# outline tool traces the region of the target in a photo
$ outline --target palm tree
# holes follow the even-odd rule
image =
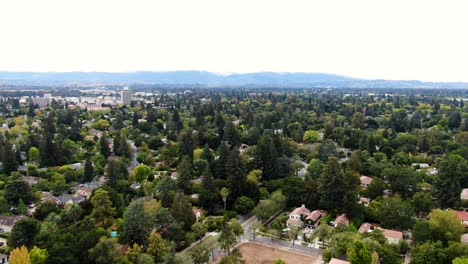
[[[221,189],[220,194],[222,197],[224,204],[224,210],[226,210],[226,202],[228,195],[229,197],[230,191],[229,189],[224,187],[224,188]]]

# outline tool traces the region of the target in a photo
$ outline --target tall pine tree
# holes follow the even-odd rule
[[[215,212],[219,204],[219,201],[218,190],[215,183],[210,169],[207,165],[202,175],[202,185],[203,189],[201,190],[200,197],[200,202],[203,208],[205,208],[210,214]]]
[[[106,159],[111,155],[111,151],[108,144],[107,140],[107,136],[106,133],[103,133],[99,141],[99,148],[100,152]]]
[[[188,201],[186,197],[183,193],[179,192],[174,198],[174,201],[172,205],[171,212],[172,216],[178,221],[184,223],[184,229],[186,230],[190,230],[191,226],[196,222],[196,220],[195,216],[192,211],[191,205]]]
[[[3,169],[4,173],[8,175],[12,172],[17,170],[18,166],[18,161],[17,163],[15,152],[14,153],[13,147],[9,141],[8,138],[5,138],[4,143],[2,156],[3,160],[2,159],[3,165]]]
[[[321,176],[319,180],[319,184],[320,202],[321,207],[327,210],[339,210],[343,207],[344,193],[344,175],[343,170],[339,162],[337,157],[333,156],[329,157]]]
[[[246,184],[246,176],[243,170],[243,165],[240,158],[240,154],[238,148],[233,148],[230,153],[229,157],[226,164],[226,171],[228,179],[231,192],[230,198],[236,199],[241,196],[244,192],[244,188]]]

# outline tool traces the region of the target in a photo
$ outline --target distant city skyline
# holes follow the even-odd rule
[[[441,1],[429,0],[405,1],[401,0],[383,1],[368,0],[354,1],[339,0],[323,1],[243,1],[202,0],[198,1],[128,1],[92,0],[70,1],[51,0],[37,1],[20,0],[0,2],[0,30],[2,34],[0,45],[0,71],[66,72],[79,71],[123,72],[201,70],[225,74],[272,71],[281,72],[327,73],[368,79],[439,81],[452,82],[461,81],[468,82],[468,36],[465,32],[468,21],[466,1],[456,0]]]

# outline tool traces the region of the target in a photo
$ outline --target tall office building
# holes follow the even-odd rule
[[[121,92],[121,102],[125,105],[129,105],[131,102],[132,97],[131,92],[128,87],[124,87],[122,91]]]

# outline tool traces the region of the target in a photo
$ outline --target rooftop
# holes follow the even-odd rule
[[[302,206],[295,209],[289,214],[291,214],[308,215],[310,212],[311,211],[304,206],[306,205],[302,205]]]
[[[366,185],[370,185],[372,183],[373,179],[370,177],[362,175],[360,178],[360,180],[361,184]]]

